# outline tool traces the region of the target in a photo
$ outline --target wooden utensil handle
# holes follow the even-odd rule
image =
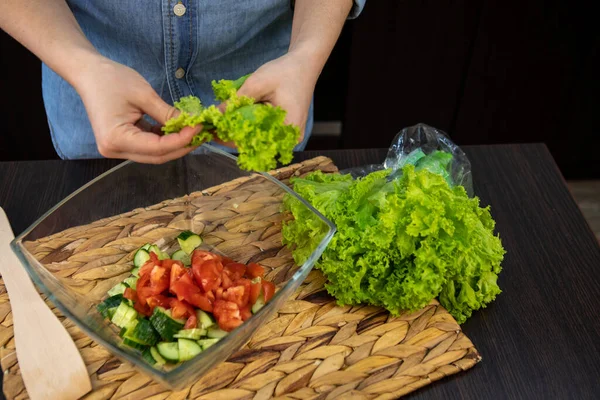
[[[75,344],[65,328],[41,298],[29,276],[10,247],[10,243],[14,238],[14,234],[4,211],[0,207],[0,269],[8,294],[13,314],[13,325],[16,350],[22,377],[29,396],[32,400],[74,400],[91,391],[91,382],[82,358]]]
[[[10,247],[10,243],[14,238],[14,234],[4,211],[1,207],[0,210],[0,270],[11,301],[15,303],[26,302],[30,301],[36,298],[41,300],[29,276]]]

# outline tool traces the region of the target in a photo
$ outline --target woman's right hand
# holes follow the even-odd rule
[[[133,69],[98,55],[85,68],[72,82],[83,101],[92,126],[100,154],[108,158],[127,159],[143,163],[160,164],[181,157],[195,149],[188,146],[193,136],[201,130],[201,126],[187,127],[180,132],[162,136],[159,128],[169,119],[180,113],[174,107],[164,102],[146,80]],[[142,118],[146,113],[161,125],[152,127]]]

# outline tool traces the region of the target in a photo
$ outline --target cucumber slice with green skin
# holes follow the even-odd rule
[[[123,294],[125,290],[128,286],[123,282],[121,282],[117,284],[107,292],[108,296],[113,296],[118,294],[123,295]]]
[[[126,327],[130,323],[136,319],[138,315],[137,311],[132,307],[130,307],[124,300],[117,308],[111,320],[112,323],[121,328]]]
[[[142,353],[142,358],[146,361],[151,365],[153,366],[157,364],[157,363],[151,352],[151,348],[145,348]]]
[[[187,339],[178,339],[179,357],[179,361],[185,361],[189,360],[193,358],[202,352],[202,348],[196,341]]]
[[[151,322],[144,318],[136,320],[138,322],[127,327],[127,330],[123,336],[124,338],[142,345],[149,346],[153,346],[159,341],[160,337],[153,327]]]
[[[122,294],[117,294],[106,299],[101,303],[96,306],[97,311],[101,314],[103,318],[113,318],[110,314],[112,309],[113,316],[116,309],[120,304],[123,300]]]
[[[162,357],[158,351],[156,346],[153,346],[150,348],[150,352],[157,365],[162,365],[166,364],[166,360]]]
[[[202,329],[207,329],[215,324],[215,320],[207,313],[202,310],[197,310],[196,312],[199,325]]]
[[[259,296],[254,304],[251,309],[252,313],[255,314],[265,305],[263,293],[262,288]]]
[[[148,346],[143,345],[125,338],[124,337],[123,342],[124,344],[130,347],[134,348],[138,350],[143,351],[148,348],[146,347]]]
[[[130,288],[135,290],[136,289],[136,285],[138,278],[139,277],[131,276],[133,277],[126,278],[124,281],[124,283],[128,285]]]
[[[136,267],[132,269],[131,274],[136,277],[139,277],[139,269],[141,268]]]
[[[198,340],[197,343],[201,346],[203,350],[205,350],[211,346],[217,343],[220,339],[216,338],[212,338],[214,339],[206,339]]]
[[[160,261],[161,260],[168,259],[169,257],[169,255],[165,252],[161,251],[156,245],[151,245],[148,250],[148,253],[154,252]]]
[[[179,338],[195,340],[199,340],[201,337],[206,335],[207,331],[204,329],[189,329],[185,330],[181,330],[176,334],[172,337],[177,338]]]
[[[191,259],[189,254],[182,250],[177,250],[179,251],[174,252],[172,256],[170,257],[174,260],[180,261],[186,266],[192,265],[191,264]]]
[[[185,320],[172,319],[170,310],[166,310],[161,307],[156,307],[151,317],[150,316],[150,321],[155,329],[163,339],[168,341],[172,341],[175,334],[182,330],[185,324]]]
[[[199,246],[203,242],[200,236],[188,230],[187,230],[180,233],[177,238],[179,244],[182,250],[189,255],[193,252],[193,250]]]
[[[145,244],[145,245],[140,248],[142,249],[148,251],[149,247],[150,248],[151,245],[152,244],[149,243]]]
[[[150,260],[150,256],[148,251],[147,251],[142,248],[137,251],[134,256],[134,266],[138,268],[139,268],[145,264],[146,262]]]
[[[180,358],[179,353],[179,346],[178,342],[159,342],[156,346],[158,353],[163,357],[165,361],[173,363],[178,363]]]
[[[215,325],[212,325],[207,331],[207,336],[210,338],[220,339],[228,335],[228,332],[222,330]]]

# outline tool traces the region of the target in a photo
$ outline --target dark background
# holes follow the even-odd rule
[[[591,7],[581,2],[531,0],[522,2],[438,0],[368,0],[363,13],[358,19],[348,22],[318,84],[315,95],[315,122],[341,121],[341,134],[313,135],[308,149],[355,148],[387,148],[395,135],[404,127],[422,122],[446,131],[458,145],[501,143],[545,142],[566,179],[600,179],[599,133],[600,113],[600,29]],[[1,120],[0,161],[58,158],[51,144],[41,96],[40,61],[2,31],[0,37],[0,114]]]

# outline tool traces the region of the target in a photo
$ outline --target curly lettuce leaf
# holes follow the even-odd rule
[[[469,198],[463,186],[451,187],[443,173],[431,172],[449,168],[448,156],[433,153],[404,166],[400,175],[391,175],[389,170],[377,171],[355,181],[348,175],[313,173],[301,178],[290,179],[295,191],[309,202],[336,225],[337,231],[315,267],[323,271],[327,278],[326,288],[341,306],[365,303],[384,307],[394,314],[407,310],[418,310],[437,297],[460,324],[472,315],[473,311],[486,306],[501,292],[496,282],[505,252],[498,236],[494,236],[495,225],[488,208],[480,208],[478,198]],[[296,262],[303,262],[313,252],[316,242],[306,239],[317,230],[313,217],[290,206],[289,200],[283,204],[294,218],[284,224],[283,233],[284,243],[291,247]]]
[[[186,126],[197,126],[202,124],[202,131],[192,138],[190,146],[198,146],[206,142],[211,141],[216,137],[225,142],[233,142],[239,151],[238,164],[244,170],[266,171],[275,168],[278,161],[283,164],[289,164],[293,158],[293,150],[300,138],[299,127],[285,123],[286,111],[279,107],[275,107],[269,104],[255,104],[254,99],[244,96],[238,96],[237,91],[250,75],[246,75],[236,80],[222,80],[212,82],[214,94],[217,99],[226,103],[225,111],[221,112],[216,106],[203,107],[199,99],[193,96],[188,96],[175,103],[175,107],[180,111],[179,115],[169,120],[162,129],[167,134],[178,132]]]
[[[221,80],[212,82],[213,91],[217,100],[224,102],[235,96],[240,88],[251,74],[247,74],[235,80]]]

